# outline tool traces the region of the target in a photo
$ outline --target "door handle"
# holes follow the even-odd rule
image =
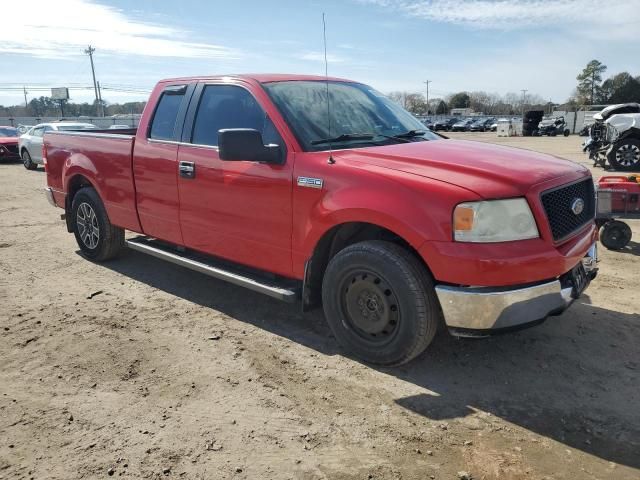
[[[195,176],[195,166],[194,162],[180,161],[179,164],[179,173],[181,177],[186,178],[194,178]]]

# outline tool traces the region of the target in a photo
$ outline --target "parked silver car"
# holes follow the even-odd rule
[[[53,122],[51,123],[44,123],[36,125],[20,136],[18,146],[20,155],[24,165],[28,170],[32,170],[36,169],[38,164],[42,164],[42,152],[43,136],[45,132],[50,131],[77,130],[96,129],[95,125],[88,123],[64,122]]]

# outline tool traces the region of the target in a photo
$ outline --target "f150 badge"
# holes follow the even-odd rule
[[[297,185],[301,187],[305,187],[316,188],[321,189],[323,186],[323,179],[307,177],[303,177],[301,176],[297,178]]]

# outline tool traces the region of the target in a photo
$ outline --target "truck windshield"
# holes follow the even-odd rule
[[[327,150],[329,142],[333,149],[355,148],[376,145],[383,145],[411,141],[435,140],[441,138],[427,130],[418,119],[379,92],[365,85],[351,82],[328,81],[329,99],[329,109],[327,103],[327,81],[284,81],[263,83],[268,94],[282,114],[305,151],[314,151]]]

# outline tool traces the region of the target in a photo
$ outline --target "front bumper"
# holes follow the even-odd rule
[[[9,161],[18,160],[22,157],[18,154],[17,145],[15,150],[16,151],[14,151],[3,145],[0,145],[0,160],[4,160]]]
[[[572,293],[573,287],[567,280],[566,274],[555,280],[521,287],[498,288],[494,287],[459,287],[444,285],[436,285],[436,292],[441,305],[446,325],[453,334],[460,336],[475,336],[522,327],[543,321],[547,316],[560,314],[568,308],[573,301]],[[589,279],[594,278],[597,272],[597,247],[595,242],[582,260],[583,265]]]

